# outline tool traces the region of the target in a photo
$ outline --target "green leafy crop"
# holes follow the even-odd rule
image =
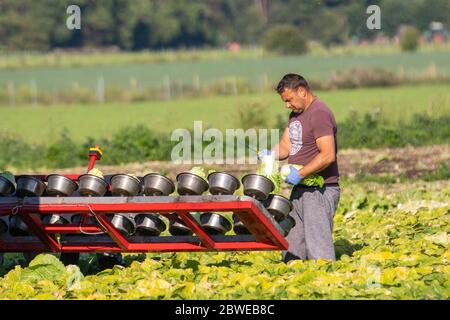
[[[118,266],[99,272],[91,272],[83,275],[77,266],[64,266],[55,256],[47,254],[37,256],[27,268],[5,264],[0,270],[0,298],[5,299],[450,299],[450,188],[448,183],[436,182],[431,183],[420,182],[401,185],[393,184],[382,188],[376,184],[361,184],[343,185],[340,203],[334,219],[334,236],[337,261],[291,261],[285,264],[281,260],[281,251],[243,252],[194,252],[133,254],[125,255],[127,267]],[[83,270],[86,260],[81,260],[80,266]]]

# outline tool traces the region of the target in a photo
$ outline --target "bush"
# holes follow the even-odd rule
[[[250,104],[242,106],[239,110],[237,116],[239,120],[240,128],[246,130],[252,128],[258,129],[261,128],[268,128],[268,123],[269,117],[268,110],[269,106],[260,102],[255,102]]]
[[[407,27],[406,27],[401,37],[400,42],[401,47],[403,51],[416,51],[419,45],[419,41],[420,35],[419,31],[415,28],[411,26]]]
[[[133,127],[125,127],[114,134],[111,141],[105,140],[102,145],[103,149],[108,153],[108,157],[105,157],[104,163],[111,164],[122,164],[131,162],[159,160],[166,160],[170,159],[171,144],[168,138],[161,135],[156,134],[148,128],[143,125],[138,125]]]
[[[45,153],[45,148],[41,146],[31,146],[27,143],[23,141],[20,137],[13,135],[5,133],[0,133],[0,170],[4,170],[8,167],[21,168],[27,168],[34,169],[38,167],[43,166],[45,162],[41,155]]]
[[[400,78],[394,73],[390,71],[378,68],[372,69],[357,68],[353,68],[346,71],[336,74],[330,81],[329,85],[333,88],[349,88],[372,87],[379,87],[394,86],[400,84]]]
[[[271,28],[266,32],[263,38],[263,45],[264,49],[270,52],[275,52],[279,54],[289,55],[290,54],[303,54],[308,51],[307,40],[301,33],[299,29],[289,25],[279,25]]]
[[[438,144],[446,144],[450,139],[450,130],[448,124],[450,120],[450,113],[439,117],[434,117],[424,114],[415,114],[411,120],[407,122],[391,123],[385,119],[381,118],[375,113],[367,113],[363,115],[352,112],[347,119],[338,125],[338,140],[339,148],[370,148],[393,147],[400,147],[408,145],[419,146]]]
[[[82,164],[82,159],[76,151],[82,149],[71,139],[69,131],[67,129],[63,129],[59,138],[56,142],[51,144],[47,149],[46,154],[46,161],[45,165],[52,168],[64,168],[77,166]]]
[[[10,168],[17,169],[61,168],[87,165],[87,149],[95,144],[99,144],[105,152],[105,156],[102,160],[102,164],[109,164],[113,165],[134,162],[161,161],[170,160],[171,151],[176,142],[170,141],[169,136],[155,133],[143,125],[129,127],[125,127],[114,134],[112,138],[94,139],[89,137],[82,145],[72,141],[67,131],[63,130],[58,140],[49,146],[31,145],[16,136],[0,132],[0,171]],[[392,123],[382,118],[376,113],[359,114],[354,112],[342,122],[338,123],[338,149],[355,148],[367,148],[400,147],[407,145],[419,146],[441,144],[446,144],[450,139],[450,113],[437,117],[433,117],[426,114],[416,114],[407,122]],[[255,104],[247,107],[250,111],[242,113],[245,119],[241,119],[243,129],[267,127],[266,108],[263,104]],[[287,124],[287,119],[279,115],[276,119],[276,127],[283,131]],[[438,168],[437,177],[448,176],[448,167],[442,166]],[[203,141],[203,147],[207,146],[210,142]]]

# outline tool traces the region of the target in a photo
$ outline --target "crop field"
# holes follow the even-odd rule
[[[214,59],[213,55],[208,55],[204,58],[183,59],[158,62],[156,58],[150,63],[139,62],[141,57],[138,53],[135,58],[137,62],[133,62],[133,56],[124,60],[132,62],[125,63],[118,57],[112,60],[118,63],[105,64],[100,62],[94,66],[84,62],[78,66],[70,65],[63,68],[47,66],[32,68],[10,69],[4,68],[0,72],[0,86],[5,86],[9,81],[18,85],[30,85],[30,81],[35,81],[38,90],[53,90],[73,87],[75,83],[83,87],[95,87],[99,78],[103,76],[106,86],[115,86],[128,87],[132,78],[144,87],[162,87],[166,78],[170,79],[174,83],[192,84],[194,78],[198,78],[201,84],[219,80],[225,77],[236,77],[245,81],[261,82],[265,77],[270,81],[276,81],[285,74],[294,71],[303,74],[309,79],[327,79],[332,73],[359,67],[368,69],[379,68],[408,76],[417,76],[432,67],[438,75],[450,76],[450,65],[448,57],[448,50],[431,52],[427,51],[412,53],[393,52],[389,55],[382,53],[347,55],[328,55],[313,54],[302,56],[289,56],[285,57],[253,55],[244,53],[236,58]],[[52,60],[64,59],[57,56],[48,58]],[[96,60],[103,59],[100,54]],[[81,61],[90,59],[86,58]]]
[[[74,140],[78,142],[82,141],[88,136],[98,138],[109,137],[120,128],[133,125],[142,124],[157,132],[166,133],[176,128],[192,129],[194,120],[203,120],[203,128],[212,127],[220,129],[241,127],[239,112],[247,110],[255,103],[262,105],[271,125],[275,125],[277,114],[287,118],[287,112],[276,92],[272,93],[201,98],[178,100],[129,103],[111,103],[91,105],[43,106],[10,107],[0,108],[0,117],[2,121],[1,131],[16,134],[28,142],[45,144],[57,140],[61,131],[66,128]],[[450,111],[450,95],[447,84],[437,84],[435,85],[405,86],[389,88],[372,88],[316,92],[332,109],[338,122],[344,120],[351,110],[363,113],[379,111],[381,116],[391,121],[408,120],[411,115],[417,113],[427,113],[437,117]]]
[[[286,264],[280,262],[281,252],[164,253],[130,254],[125,256],[126,266],[99,271],[92,255],[83,255],[79,266],[71,265],[66,267],[53,255],[40,255],[26,268],[19,266],[24,261],[19,254],[6,254],[4,266],[0,270],[0,296],[6,299],[450,299],[450,236],[450,189],[447,180],[428,183],[418,181],[413,183],[383,185],[370,183],[343,185],[341,200],[335,219],[334,239],[338,260],[333,262],[323,260],[313,261],[292,261]]]

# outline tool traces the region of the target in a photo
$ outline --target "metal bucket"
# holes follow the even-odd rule
[[[231,225],[230,221],[221,215],[216,213],[208,212],[206,213],[201,214],[200,219],[201,224],[203,228],[208,233],[213,235],[220,234],[222,235],[226,233],[231,230]]]
[[[78,187],[77,183],[70,179],[62,175],[56,174],[52,174],[47,177],[48,184],[46,190],[46,194],[52,196],[71,196],[75,192]]]
[[[283,219],[279,224],[281,228],[282,228],[284,232],[283,236],[286,237],[289,233],[292,228],[296,225],[295,220],[289,215]]]
[[[0,196],[6,197],[9,196],[14,193],[15,189],[15,187],[13,183],[9,180],[6,178],[2,176],[0,176]]]
[[[245,227],[245,225],[241,222],[236,214],[233,214],[233,220],[234,224],[233,229],[235,233],[235,234],[239,235],[244,234],[251,234],[249,230]]]
[[[200,195],[207,191],[209,186],[205,180],[199,176],[188,172],[184,172],[186,173],[181,173],[177,175],[177,191],[179,195]]]
[[[108,217],[113,225],[122,235],[127,236],[133,235],[136,229],[135,223],[132,218],[124,214],[116,214],[111,217],[110,219],[111,215],[108,216]]]
[[[138,195],[141,190],[141,181],[136,177],[130,175],[124,174],[116,174],[111,179],[111,194],[114,196],[124,196],[129,197]]]
[[[9,218],[9,233],[13,236],[28,236],[29,234],[29,229],[28,227],[18,215],[10,215]]]
[[[256,174],[249,174],[242,177],[242,182],[244,189],[244,194],[248,196],[253,197],[258,200],[262,201],[267,199],[269,195],[274,189],[275,187],[272,181],[264,176]]]
[[[16,193],[18,197],[40,197],[44,193],[46,186],[44,182],[39,179],[36,178],[31,176],[20,176],[17,180],[17,189]]]
[[[182,223],[177,221],[170,221],[169,226],[169,231],[171,235],[176,236],[182,236],[191,235],[193,234],[192,230]]]
[[[162,175],[155,173],[151,173],[144,176],[144,194],[148,196],[167,196],[174,192],[175,186],[173,182],[168,178]]]
[[[264,205],[267,209],[274,217],[276,221],[280,221],[284,219],[291,212],[292,208],[292,204],[290,200],[283,196],[279,195],[270,195],[268,199],[264,201]]]
[[[232,175],[224,172],[214,172],[208,175],[209,189],[211,194],[216,195],[232,195],[240,187],[240,183],[238,179]]]
[[[80,176],[78,180],[79,182],[79,193],[83,196],[103,196],[106,194],[108,186],[107,182],[103,179],[93,175],[89,174],[85,174]]]
[[[53,225],[54,224],[69,224],[69,220],[62,216],[57,214],[47,214],[43,216],[42,222],[45,224]]]
[[[136,217],[136,225],[137,223],[136,231],[136,235],[145,236],[158,236],[166,230],[166,226],[163,220],[156,214],[141,214]]]

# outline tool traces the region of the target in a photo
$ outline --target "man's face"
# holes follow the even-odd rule
[[[297,88],[299,89],[293,89],[285,88],[283,92],[281,94],[281,98],[285,103],[286,108],[287,108],[297,113],[304,111],[305,107],[306,107],[307,93],[306,89],[302,87]]]

